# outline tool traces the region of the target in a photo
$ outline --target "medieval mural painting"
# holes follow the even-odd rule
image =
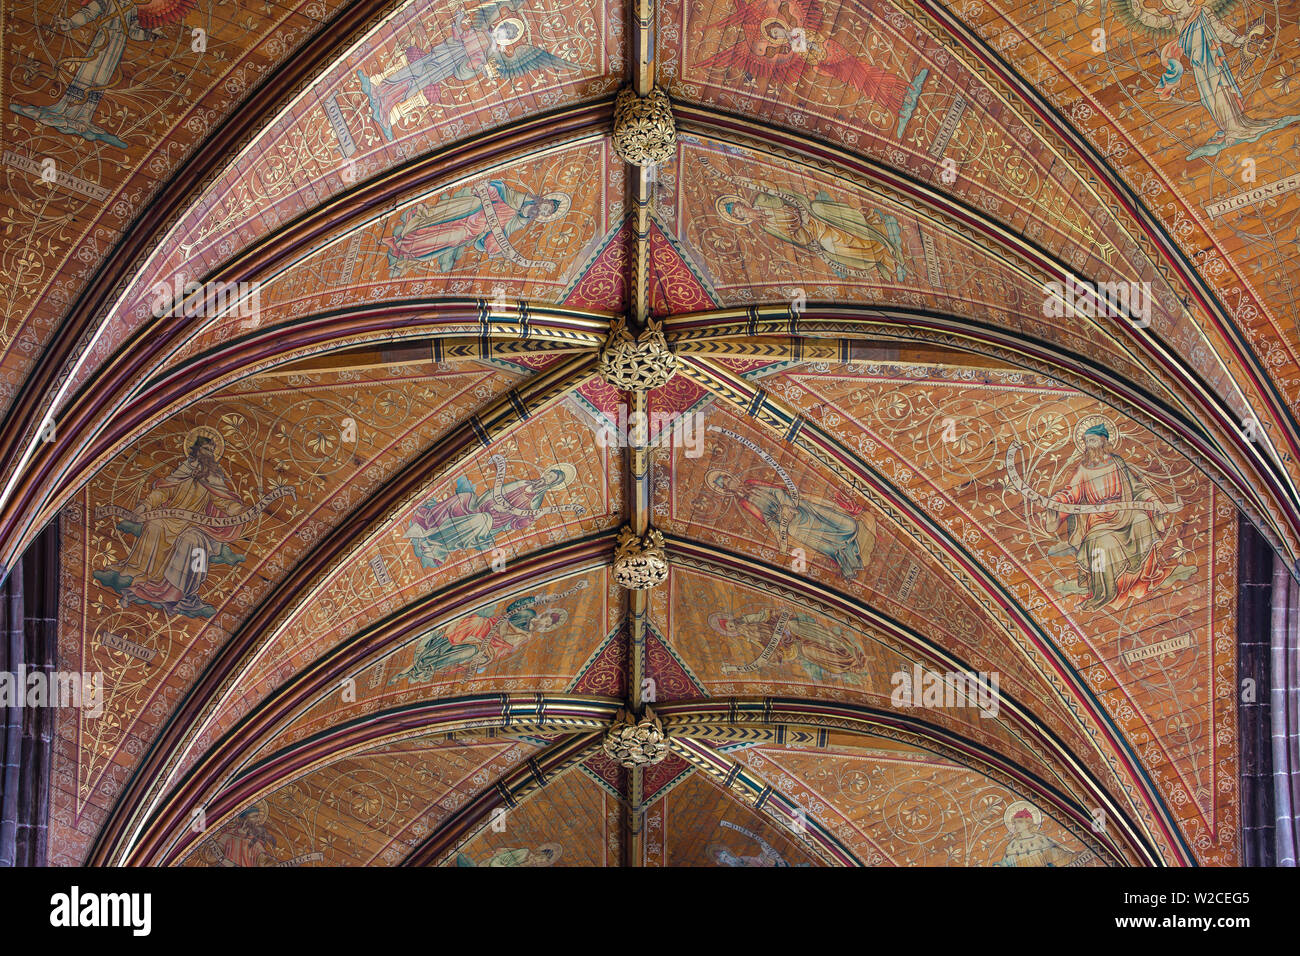
[[[739,758],[746,767],[767,779],[781,779],[786,792],[802,806],[825,805],[837,808],[825,820],[867,866],[889,866],[903,863],[943,866],[1011,866],[1094,867],[1100,862],[1076,830],[1069,828],[1008,785],[925,750],[895,744],[887,748],[834,748],[822,753],[766,745],[742,751]]]
[[[571,197],[563,191],[532,195],[499,179],[464,187],[429,203],[420,203],[405,211],[393,228],[392,235],[383,239],[387,252],[389,269],[395,275],[402,275],[412,262],[431,261],[439,272],[450,272],[465,253],[477,253],[488,258],[500,257],[522,269],[540,269],[547,273],[554,273],[559,263],[551,260],[532,261],[516,250],[510,239],[512,234],[563,219],[571,204]]]
[[[63,86],[62,97],[54,104],[40,105],[14,100],[8,106],[13,112],[30,118],[61,133],[79,137],[91,143],[104,143],[125,151],[127,144],[118,135],[101,127],[97,117],[102,99],[116,88],[128,85],[121,64],[127,45],[132,42],[151,43],[164,38],[159,29],[179,22],[198,6],[198,0],[152,0],[142,3],[119,0],[90,0],[69,16],[55,16],[52,26],[57,34],[79,38],[85,46],[52,64],[53,75]],[[43,68],[34,64],[29,77]]]
[[[1233,662],[1230,658],[1235,518],[1231,502],[1186,459],[1101,400],[1032,373],[891,343],[858,360],[705,355],[791,408],[844,452],[837,460],[746,410],[681,373],[657,399],[708,420],[699,462],[674,449],[651,456],[650,520],[704,553],[879,610],[959,655],[985,653],[1020,682],[1006,684],[1102,780],[1096,726],[1108,721],[1138,747],[1152,793],[1198,861],[1235,861]],[[475,409],[556,357],[484,358],[472,393],[416,389],[417,372],[395,371],[384,450],[344,447],[338,407],[311,424],[295,391],[307,383],[355,417],[364,362],[328,381],[297,371],[214,412],[206,406],[114,458],[113,472],[67,509],[69,555],[85,569],[66,608],[85,657],[113,661],[119,694],[109,721],[85,734],[56,826],[78,854],[178,697],[263,597],[398,469]],[[805,130],[953,192],[1068,264],[1147,274],[1149,252],[1043,156],[1053,151],[957,63],[959,52],[922,41],[905,12],[871,0],[847,10],[816,0],[669,0],[655,9],[666,27],[658,66],[683,99]],[[337,69],[285,127],[312,132],[284,153],[285,179],[249,175],[188,220],[179,253],[215,267],[261,229],[292,221],[319,172],[343,157],[346,183],[527,111],[604,97],[623,77],[603,74],[604,10],[456,1],[404,11]],[[817,298],[930,307],[938,294],[968,301],[972,319],[1034,314],[1034,288],[975,244],[931,227],[898,197],[759,150],[684,133],[656,188],[663,202],[651,233],[665,262],[651,300],[714,307],[784,301],[795,286]],[[633,504],[620,498],[619,454],[598,454],[572,402],[543,429],[500,436],[424,484],[322,579],[308,602],[242,665],[243,684],[213,706],[209,726],[176,763],[184,772],[251,710],[333,645],[440,591],[566,540],[613,531]],[[583,285],[625,215],[625,171],[603,144],[588,142],[436,184],[311,252],[274,292],[285,322],[350,297],[496,294],[604,310]],[[1174,182],[1226,233],[1284,248],[1296,223],[1291,206],[1242,198],[1238,164],[1246,158],[1293,166],[1299,116],[1273,51],[1280,7],[1270,0],[1105,0],[1075,5],[1078,22],[1110,30],[1090,72],[1114,87],[1116,122],[1152,129]],[[735,747],[728,756],[767,775],[802,805],[819,805],[864,863],[1067,867],[1100,863],[1052,800],[892,741],[878,749]],[[316,700],[274,743],[293,743],[367,713],[450,694],[540,689],[579,696],[622,692],[627,662],[601,658],[623,622],[603,565],[543,586],[522,580],[417,628],[357,667],[362,703]],[[395,862],[484,787],[555,738],[400,742],[247,802],[195,845],[188,862],[219,867]],[[903,656],[884,639],[784,590],[674,566],[672,585],[647,599],[657,674],[678,699],[788,688],[822,699],[876,696]],[[8,122],[101,164],[141,140],[142,65],[181,34],[200,0],[122,4],[69,2],[12,70],[31,82],[5,86]],[[521,830],[460,844],[444,865],[526,867],[618,860],[618,793],[586,763],[537,805]],[[803,866],[806,849],[744,816],[732,793],[686,827],[663,808],[699,800],[699,769],[659,804],[647,847],[662,860],[726,866]],[[1060,701],[1032,680],[1046,653],[1002,630],[975,578],[980,573],[1078,682],[1083,718],[1058,728]],[[1014,62],[1034,11],[1009,11],[999,53]],[[1041,334],[1084,355],[1106,336],[1056,327]],[[1156,318],[1178,321],[1181,302],[1156,280]],[[981,746],[1002,747],[1003,725],[962,731]],[[253,432],[232,423],[244,401],[262,403]],[[992,5],[962,0],[961,15],[980,25]],[[1111,140],[1108,161],[1155,149]],[[948,157],[961,156],[961,183],[938,179]],[[1265,327],[1243,292],[1233,316]],[[1131,173],[1145,202],[1162,188]],[[406,433],[421,408],[437,426]],[[239,231],[263,202],[267,223]],[[1084,105],[1069,114],[1093,138]]]
[[[487,79],[527,77],[542,70],[576,73],[578,66],[528,41],[531,31],[528,21],[539,12],[527,9],[525,16],[512,15],[520,6],[509,3],[485,3],[469,9],[462,3],[454,6],[446,37],[426,50],[414,45],[405,48],[405,66],[373,78],[358,69],[357,77],[368,100],[372,117],[388,141],[394,140],[392,124],[416,104],[427,107],[443,100],[443,84]]]
[[[411,683],[426,682],[445,671],[474,671],[481,673],[495,662],[511,654],[525,642],[563,637],[561,629],[569,619],[569,612],[559,604],[588,586],[585,580],[561,592],[522,597],[501,605],[486,606],[446,627],[437,628],[420,642],[415,652],[413,663],[390,679],[390,684],[406,681]]]
[[[1035,614],[1068,627],[1078,643],[1062,642],[1084,662],[1107,661],[1107,673],[1122,689],[1133,715],[1171,759],[1164,786],[1191,799],[1207,829],[1222,804],[1216,795],[1228,770],[1198,745],[1211,726],[1228,727],[1232,715],[1210,704],[1220,693],[1215,668],[1225,662],[1223,586],[1231,577],[1235,531],[1230,508],[1194,466],[1127,420],[1044,379],[1008,371],[963,372],[882,364],[854,372],[847,368],[773,374],[765,383],[902,482],[938,522],[971,546],[996,547],[1005,573],[1017,565],[1027,570],[1047,598]]]
[[[870,683],[870,676],[866,670],[866,655],[859,642],[839,626],[822,624],[814,617],[804,612],[769,607],[744,610],[737,614],[716,612],[709,617],[708,623],[715,633],[726,639],[738,653],[747,642],[750,653],[757,652],[753,659],[740,663],[722,664],[722,674],[764,673],[783,664],[797,664],[811,681],[820,683],[835,675],[844,675],[849,681]]]
[[[277,500],[295,494],[292,486],[277,486],[251,504],[246,504],[230,486],[220,462],[225,440],[216,428],[201,425],[185,436],[185,455],[170,472],[153,480],[151,489],[132,511],[111,505],[99,510],[97,517],[118,517],[117,531],[134,540],[123,562],[92,573],[97,583],[120,594],[122,607],[143,603],[171,614],[210,618],[215,608],[203,600],[203,586],[211,564],[238,564],[244,557],[229,546],[241,536],[241,529]]]
[[[732,44],[698,64],[701,70],[738,74],[748,85],[760,80],[781,87],[793,86],[806,75],[812,83],[836,83],[844,85],[897,119],[900,132],[916,105],[929,70],[921,69],[913,78],[906,78],[872,62],[868,55],[854,55],[839,42],[818,0],[732,0],[734,11],[704,28],[709,33],[717,32]]]
[[[480,863],[468,854],[460,853],[456,854],[456,867],[547,867],[555,865],[563,855],[563,845],[552,842],[535,847],[509,848],[498,850]]]
[[[820,190],[813,198],[780,189],[770,183],[720,171],[702,157],[698,160],[703,172],[714,179],[722,192],[713,203],[720,220],[734,227],[756,230],[798,250],[801,261],[819,260],[839,279],[867,279],[897,283],[907,278],[898,219],[873,207],[856,208]]]
[[[1008,806],[1004,814],[1004,821],[1011,836],[1000,859],[991,865],[1002,867],[1036,866],[1041,867],[1069,866],[1080,854],[1071,852],[1054,841],[1041,831],[1042,823],[1042,812],[1026,801],[1016,801]]]
[[[566,461],[553,464],[534,477],[505,480],[511,465],[499,454],[489,460],[495,472],[490,485],[479,489],[466,475],[457,479],[454,493],[441,499],[427,501],[415,511],[405,535],[424,568],[434,568],[446,562],[451,555],[464,550],[489,551],[495,546],[497,536],[503,532],[527,529],[542,516],[566,512],[580,516],[586,512],[585,506],[575,503],[543,504],[549,500],[554,501],[559,492],[574,481],[577,469]]]
[[[723,843],[712,843],[708,848],[708,854],[717,866],[734,868],[739,867],[786,867],[790,866],[783,855],[760,835],[730,820],[725,819],[719,822],[720,827],[734,832],[752,842],[753,852],[736,853]],[[806,866],[810,864],[802,863],[795,865]]]
[[[203,844],[198,851],[200,859],[207,865],[221,867],[251,867],[275,865],[276,836],[266,826],[266,805],[259,803],[241,812],[232,822]]]
[[[1162,100],[1171,100],[1184,82],[1194,87],[1196,97],[1213,131],[1204,144],[1189,152],[1188,160],[1214,155],[1233,145],[1255,142],[1263,136],[1300,121],[1300,113],[1279,117],[1252,117],[1225,49],[1235,52],[1238,64],[1250,70],[1266,40],[1263,22],[1248,22],[1240,32],[1232,26],[1236,8],[1251,16],[1256,5],[1248,0],[1215,0],[1201,3],[1194,0],[1163,0],[1151,7],[1140,0],[1117,0],[1116,13],[1131,28],[1158,45],[1165,69],[1154,90]]]
[[[522,740],[470,735],[455,740],[437,734],[381,744],[303,772],[266,796],[250,801],[193,846],[183,865],[225,867],[273,867],[395,865],[410,848],[410,841],[447,818],[487,785],[486,775],[500,773],[513,762],[535,754],[537,746]],[[546,843],[501,854],[497,862],[468,863],[464,865],[547,865],[561,854]]]
[[[728,505],[734,507],[748,519],[759,523],[767,529],[782,553],[799,546],[833,561],[842,577],[851,578],[861,572],[870,560],[874,546],[874,531],[870,516],[861,514],[861,509],[846,499],[832,501],[803,492],[776,466],[780,482],[752,476],[741,477],[719,469],[706,476],[708,488]]]
[[[1081,596],[1085,608],[1105,606],[1118,610],[1162,586],[1175,584],[1196,573],[1190,565],[1168,566],[1160,550],[1183,503],[1163,500],[1114,448],[1119,435],[1114,421],[1100,414],[1083,418],[1074,429],[1077,454],[1066,461],[1054,486],[1058,488],[1050,497],[1038,493],[1017,474],[1015,456],[1022,446],[1009,446],[1005,464],[1009,483],[1039,509],[1042,529],[1062,539],[1046,552],[1052,556],[1069,555],[1075,559],[1076,577],[1053,585],[1061,594]]]

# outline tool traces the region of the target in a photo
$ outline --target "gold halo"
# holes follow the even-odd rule
[[[527,26],[521,18],[515,17],[508,17],[493,26],[490,31],[497,48],[503,50],[526,38],[528,30]],[[499,30],[507,24],[514,24],[517,29],[516,37],[505,41],[500,37]]]
[[[1009,805],[1004,813],[1004,825],[1008,831],[1012,830],[1012,817],[1023,808],[1027,808],[1030,811],[1032,820],[1035,827],[1040,827],[1042,822],[1042,814],[1039,809],[1026,801],[1017,801]]]
[[[1105,426],[1109,435],[1109,443],[1113,446],[1118,444],[1120,437],[1120,432],[1114,421],[1106,415],[1094,414],[1083,417],[1076,425],[1073,436],[1075,445],[1081,452],[1084,448],[1084,433],[1089,429],[1100,423]]]
[[[576,478],[576,467],[567,463],[558,463],[544,469],[544,475],[548,476],[553,472],[558,471],[562,476],[559,482],[550,486],[551,490],[562,488],[574,482]]]
[[[724,497],[733,497],[735,492],[719,487],[718,483],[718,479],[722,477],[734,477],[727,471],[720,469],[710,469],[705,476],[705,483],[716,493]]]
[[[197,438],[204,437],[211,439],[214,445],[214,459],[220,459],[224,452],[224,440],[218,430],[211,426],[201,425],[190,430],[184,440],[183,451],[188,456],[189,452]]]
[[[727,204],[731,202],[736,202],[745,203],[743,197],[735,194],[727,194],[719,197],[715,200],[715,209],[724,221],[736,225],[748,225],[751,220],[737,216],[727,210]]]
[[[711,614],[707,620],[708,625],[714,632],[725,634],[730,634],[731,632],[723,627],[723,621],[729,621],[733,620],[733,616],[720,611]]]
[[[572,199],[568,194],[560,192],[553,192],[539,196],[539,201],[551,200],[557,203],[557,208],[552,214],[539,214],[534,217],[533,222],[544,223],[560,219],[567,214],[571,206]]]
[[[563,626],[568,620],[569,614],[567,609],[561,608],[551,608],[543,611],[542,613],[555,616],[553,623],[545,630],[550,631],[555,630]]]

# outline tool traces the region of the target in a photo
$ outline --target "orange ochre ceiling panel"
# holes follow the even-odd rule
[[[1236,514],[1206,478],[1156,440],[1084,396],[1019,371],[884,365],[800,366],[762,376],[763,383],[875,467],[997,576],[1078,671],[1108,718],[1117,721],[1205,860],[1233,861],[1236,853],[1235,621]],[[1031,679],[1038,655],[1014,654],[1009,644],[985,639],[989,623],[962,635],[959,616],[933,602],[963,600],[908,539],[892,546],[887,524],[788,447],[782,449],[749,422],[706,403],[703,407],[704,446],[694,458],[682,447],[656,455],[659,525],[677,534],[719,544],[859,597],[923,634],[936,635],[978,671],[998,671],[1009,694],[1037,701],[1041,716],[1079,752],[1080,744],[1058,704]],[[745,600],[743,592],[678,585],[671,597],[656,592],[650,606],[697,677],[718,692],[737,693],[764,668],[737,674],[751,659],[711,663],[724,646],[722,620],[756,616],[746,651],[762,653],[763,614],[781,614],[781,602]],[[1121,528],[1114,538],[1087,513],[1053,521],[1042,500],[1086,503],[1094,482],[1123,481],[1148,509],[1120,519],[1095,506],[1092,511]],[[798,490],[800,509],[787,527],[784,548],[764,502],[780,495],[787,480]],[[785,679],[842,684],[844,680],[791,649]],[[808,651],[851,671],[853,650],[810,638]],[[716,636],[703,647],[701,633]]]
[[[284,63],[346,4],[333,0],[254,6],[203,0],[173,7],[176,13],[142,28],[134,4],[126,6],[123,25],[99,2],[75,5],[53,0],[34,0],[0,7],[0,40],[6,69],[0,77],[5,150],[0,168],[0,216],[7,225],[0,237],[0,258],[6,277],[0,296],[0,406],[5,408],[74,300],[122,234],[215,127],[231,116],[253,88]],[[202,50],[197,49],[196,30],[204,32]],[[106,42],[111,33],[123,42]]]
[[[1166,862],[1239,863],[1236,510],[1224,492],[1170,447],[1096,399],[1017,369],[900,361],[798,362],[709,355],[695,329],[676,376],[646,399],[650,413],[685,417],[683,429],[650,453],[647,483],[627,482],[626,397],[576,360],[564,389],[525,394],[566,351],[434,364],[410,350],[313,367],[257,373],[169,412],[95,471],[61,510],[59,667],[104,673],[102,708],[60,710],[51,760],[50,862],[81,864],[128,783],[160,801],[260,704],[282,706],[203,787],[210,796],[257,759],[385,710],[464,695],[518,692],[625,697],[640,618],[607,568],[618,526],[642,518],[686,544],[666,583],[646,595],[644,671],[664,703],[702,697],[791,697],[896,710],[896,676],[946,652],[998,683],[1024,713],[928,712],[921,719],[1019,767],[1084,808],[1093,785],[1138,825],[1139,839]],[[1279,0],[1206,8],[1229,53],[1209,63],[1171,41],[1198,6],[1048,6],[973,0],[930,14],[911,0],[662,0],[654,68],[684,115],[673,156],[652,171],[645,300],[655,316],[801,300],[928,310],[1044,339],[1177,407],[1184,392],[1110,320],[1044,320],[1044,282],[1053,259],[1082,276],[1146,284],[1154,333],[1236,414],[1240,366],[1133,214],[1009,86],[950,35],[970,28],[1040,92],[1140,197],[1281,386],[1283,405],[1300,405],[1300,343],[1287,258],[1300,220],[1300,85],[1284,53],[1300,36]],[[145,261],[116,264],[102,328],[65,384],[74,390],[153,316],[157,285],[233,267],[263,239],[308,236],[258,260],[256,310],[201,317],[146,372],[312,316],[413,299],[469,298],[625,312],[638,256],[627,168],[600,130],[550,140],[542,123],[516,142],[494,131],[551,112],[588,116],[625,81],[630,43],[624,2],[563,0],[543,9],[442,1],[398,6],[369,23],[204,181]],[[340,8],[330,3],[236,12],[199,0],[170,22],[143,23],[134,7],[106,20],[40,0],[0,7],[4,131],[0,406],[5,408],[123,231],[239,102]],[[1108,861],[1076,819],[950,753],[835,733],[820,750],[787,742],[720,749],[813,815],[851,853],[870,865],[1098,865]],[[185,865],[397,864],[470,800],[555,739],[430,736],[416,736],[306,763],[248,796],[184,857]],[[440,856],[455,866],[621,865],[630,776],[595,749]],[[644,776],[646,865],[822,865],[814,846],[722,786],[680,752]],[[352,187],[476,136],[479,144],[362,209]],[[763,390],[746,411],[705,388],[719,364]],[[350,694],[315,681],[310,669],[351,641]],[[249,646],[211,696],[191,693],[223,647]],[[610,549],[559,566],[551,552],[590,537]],[[725,142],[704,106],[758,122]],[[510,390],[518,421],[470,419]],[[845,150],[801,153],[775,139],[810,134]],[[146,757],[182,704],[197,719],[165,732],[166,752]],[[770,426],[775,404],[802,415],[788,431]],[[426,336],[395,317],[388,339]],[[392,507],[356,515],[386,492]],[[103,422],[119,405],[87,403]],[[311,562],[327,540],[340,557]],[[202,23],[207,51],[188,45]]]
[[[616,527],[623,506],[615,452],[581,438],[593,428],[591,416],[571,398],[518,425],[458,469],[428,485],[383,526],[357,533],[357,548],[342,563],[328,570],[315,588],[273,631],[263,634],[241,674],[221,700],[212,702],[213,713],[176,772],[182,772],[270,691],[341,642],[403,606],[470,575],[506,570],[522,557],[558,541]],[[556,686],[567,683],[570,677],[555,676]]]
[[[682,135],[670,181],[676,185],[670,199],[655,206],[661,221],[671,226],[720,301],[726,305],[795,302],[847,302],[919,308],[966,317],[1050,341],[1070,353],[1099,355],[1114,371],[1159,393],[1162,387],[1103,330],[1083,320],[1047,322],[1043,319],[1044,279],[1021,260],[987,243],[981,244],[954,223],[874,189],[805,164],[715,140]]]
[[[663,43],[656,65],[660,82],[682,100],[706,104],[817,137],[910,176],[977,209],[1052,254],[1081,277],[1148,284],[1152,304],[1151,327],[1174,346],[1219,395],[1234,396],[1233,370],[1216,359],[1216,345],[1224,341],[1168,270],[1134,218],[1098,184],[1096,174],[1020,100],[1023,94],[998,79],[919,5],[908,0],[794,0],[666,0],[656,6]],[[974,21],[1000,57],[1011,56],[1072,125],[1084,128],[1105,160],[1131,170],[1129,181],[1148,207],[1166,214],[1165,226],[1216,287],[1220,298],[1245,321],[1260,313],[1234,284],[1251,281],[1250,274],[1221,269],[1221,256],[1204,257],[1198,222],[1205,212],[1180,204],[1176,214],[1164,199],[1176,195],[1124,133],[1125,118],[1138,129],[1161,98],[1144,83],[1130,83],[1127,101],[1145,100],[1139,111],[1118,121],[1058,82],[1056,58],[1061,51],[1076,61],[1088,87],[1116,83],[1115,72],[1097,73],[1098,60],[1146,57],[1144,70],[1118,70],[1123,79],[1162,72],[1150,37],[1102,57],[1090,52],[1094,35],[1082,24],[1098,15],[1060,6],[1033,8],[1034,30],[1005,29],[997,4],[970,0],[950,12],[960,25]],[[1246,192],[1235,157],[1212,174],[1218,194]],[[1207,123],[1200,117],[1187,119],[1181,98],[1168,108],[1171,128],[1180,119],[1188,132]],[[1117,42],[1126,30],[1123,10],[1116,10],[1101,24]],[[1269,49],[1286,50],[1278,12],[1274,10]],[[1042,292],[1027,317],[1039,316],[1036,331],[1050,333],[1052,323],[1041,319]],[[1053,49],[1044,57],[1024,33],[1042,33]],[[1257,86],[1263,83],[1268,57],[1255,57],[1251,69]],[[1273,349],[1261,338],[1256,350],[1274,366]],[[1176,135],[1151,149],[1161,159]],[[1290,368],[1294,360],[1289,348],[1275,359]],[[1275,119],[1299,109],[1272,109]],[[1273,149],[1284,155],[1285,140]]]
[[[337,198],[356,184],[448,145],[541,111],[548,111],[613,93],[624,71],[622,5],[611,0],[562,0],[543,11],[445,2],[406,4],[321,75],[208,186],[141,269],[98,346],[101,355],[119,344],[150,315],[157,283],[202,276],[303,213]],[[501,48],[487,51],[494,38]]]
[[[589,271],[608,271],[608,258],[619,266],[626,239],[621,231],[626,165],[612,154],[605,139],[596,139],[503,165],[487,167],[450,185],[403,198],[396,208],[379,216],[362,216],[315,242],[312,252],[256,286],[256,309],[248,298],[198,330],[170,362],[197,354],[242,334],[287,323],[324,311],[360,307],[380,301],[443,297],[484,298],[502,312],[520,300],[538,304],[575,303],[583,308],[618,309],[622,304],[621,285],[602,289],[594,278],[584,283]],[[507,245],[499,244],[484,211],[494,213]],[[467,335],[477,332],[477,324],[466,322]]]
[[[244,804],[226,821],[187,852],[180,865],[228,867],[253,866],[342,866],[395,865],[465,804],[489,787],[492,782],[541,750],[538,744],[521,739],[465,737],[418,737],[387,744],[343,758],[285,781],[272,791]]]
[[[545,786],[521,800],[517,806],[493,813],[488,824],[440,862],[445,866],[563,866],[616,867],[621,865],[623,807],[619,801],[579,768],[574,767],[547,781]]]
[[[864,742],[860,749],[802,750],[765,745],[739,750],[731,755],[808,810],[808,816],[829,829],[866,866],[1100,866],[1106,863],[1073,828],[1057,820],[1051,811],[1023,798],[1020,794],[976,771],[933,754],[910,748],[877,749]]]
[[[778,373],[767,383],[843,442],[892,475],[903,493],[920,504],[997,573],[1056,643],[1139,752],[1206,863],[1236,862],[1237,772],[1235,616],[1237,527],[1235,510],[1206,477],[1157,439],[1086,397],[1026,373],[879,366],[864,373],[843,367]],[[1043,502],[1100,502],[1105,482],[1123,482],[1129,498],[1149,502],[1150,511],[1116,515],[1094,506],[1094,513],[1055,517]]]
[[[674,565],[668,588],[652,593],[651,620],[658,635],[671,634],[670,651],[649,654],[647,670],[659,701],[705,696],[754,698],[767,696],[842,701],[916,717],[988,749],[1009,756],[1059,789],[1070,790],[1078,800],[1088,799],[1066,772],[999,704],[999,694],[1028,705],[1062,737],[1077,736],[1067,711],[1048,698],[1037,675],[1024,676],[1029,666],[1008,658],[983,674],[990,676],[985,695],[974,694],[955,707],[916,709],[910,701],[895,699],[896,674],[926,674],[941,667],[898,639],[791,598],[778,587],[747,586],[737,581],[735,572],[693,570]],[[683,694],[673,672],[674,665],[686,668],[693,685]]]
[[[1023,76],[1105,157],[1108,164],[1138,195],[1214,289],[1283,393],[1293,415],[1300,404],[1300,334],[1293,319],[1300,306],[1293,270],[1293,251],[1300,222],[1300,88],[1293,55],[1300,42],[1300,24],[1291,5],[1281,0],[1252,0],[1248,3],[1142,5],[1131,0],[1073,10],[1065,27],[1058,11],[1020,2],[983,1],[958,6],[961,19]],[[1179,34],[1193,35],[1202,10],[1216,41],[1213,61],[1190,40],[1186,51],[1177,40]]]
[[[765,814],[742,803],[712,778],[698,771],[691,774],[647,809],[645,824],[645,866],[747,867],[752,866],[823,866],[819,857],[801,844],[795,836]]]
[[[898,524],[875,502],[848,488],[813,457],[775,440],[763,429],[735,413],[706,401],[699,412],[699,427],[707,438],[701,453],[691,457],[686,447],[658,451],[654,460],[656,524],[666,532],[716,545],[740,555],[751,555],[819,586],[849,595],[951,651],[973,671],[1006,673],[1009,687],[1023,686],[1035,670],[1021,662],[1035,660],[1027,646],[1012,648],[1005,625],[985,605],[978,583],[955,567],[945,570],[937,556],[914,540],[915,527],[895,509]],[[1056,721],[1054,729],[1066,736],[1076,754],[1102,779],[1112,774],[1068,718]],[[785,527],[785,540],[781,542],[780,495],[793,486],[803,506]],[[1051,695],[1040,677],[1029,697],[1050,699]],[[763,449],[768,461],[753,449]]]
[[[355,694],[345,695],[333,687],[264,745],[269,753],[360,716],[428,700],[474,694],[535,689],[552,692],[568,690],[605,647],[616,641],[626,612],[620,593],[604,566],[494,594],[492,600],[447,618],[436,626],[381,649],[348,676],[355,681]],[[620,696],[619,686],[602,688],[610,696]],[[201,753],[209,741],[204,737],[195,748]]]
[[[86,711],[61,711],[52,786],[52,860],[75,863],[134,765],[198,674],[262,596],[355,506],[456,422],[524,376],[470,361],[458,367],[418,370],[411,367],[256,377],[198,402],[135,441],[91,480],[63,512],[60,662],[105,673],[103,713],[93,719]],[[191,552],[201,544],[185,521],[160,516],[142,521],[139,516],[172,508],[220,515],[229,525],[216,531],[221,549],[195,563]],[[293,672],[284,661],[276,661],[279,680]]]

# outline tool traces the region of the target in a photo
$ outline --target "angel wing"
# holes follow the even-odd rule
[[[725,30],[730,27],[741,27],[743,40],[705,60],[701,65],[705,69],[720,68],[730,71],[740,71],[749,76],[779,83],[796,82],[808,66],[808,58],[788,40],[783,44],[767,29],[778,25],[789,31],[800,29],[815,36],[822,27],[823,17],[819,7],[811,0],[732,0],[734,8],[732,13],[709,25],[709,29]]]
[[[825,43],[826,57],[816,66],[819,70],[858,90],[869,98],[890,110],[895,112],[901,108],[908,89],[907,83],[899,76],[889,71],[862,62],[836,41],[826,39]]]
[[[720,68],[730,72],[740,71],[749,76],[783,83],[796,81],[807,66],[807,60],[791,51],[773,54],[758,54],[745,42],[720,51],[700,64],[701,68],[708,69]]]
[[[141,27],[147,30],[156,28],[182,20],[188,13],[197,7],[199,0],[147,0],[136,5],[136,18]]]
[[[1160,41],[1172,40],[1179,33],[1179,25],[1172,15],[1153,11],[1147,8],[1142,0],[1116,0],[1116,7],[1122,20],[1133,30],[1149,34]]]
[[[1167,41],[1176,38],[1181,30],[1183,23],[1172,15],[1148,8],[1145,4],[1145,0],[1115,0],[1121,19],[1133,30],[1146,33],[1161,41]],[[1220,17],[1229,13],[1241,0],[1212,0],[1208,5],[1210,15]]]
[[[502,76],[512,78],[526,75],[544,69],[551,69],[569,72],[579,70],[578,65],[538,47],[522,44],[518,44],[511,48],[511,54],[506,57],[497,52],[489,56],[489,60]]]

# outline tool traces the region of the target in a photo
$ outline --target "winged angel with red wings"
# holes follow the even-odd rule
[[[61,71],[68,69],[72,74],[62,98],[54,106],[36,106],[14,102],[9,109],[66,134],[79,136],[89,141],[105,142],[124,150],[128,147],[120,138],[101,129],[93,121],[104,91],[112,87],[128,40],[153,41],[160,37],[157,28],[180,21],[197,6],[197,0],[153,0],[137,3],[126,0],[91,0],[70,17],[56,17],[54,27],[65,35],[86,26],[94,26],[95,32],[85,56],[71,57],[59,63]]]
[[[747,78],[792,86],[810,71],[831,78],[856,90],[895,115],[914,107],[927,71],[922,71],[910,85],[901,77],[851,54],[845,47],[825,34],[823,12],[813,0],[733,0],[734,12],[710,26],[719,30],[739,26],[744,35],[743,40],[700,63],[701,68],[743,72]]]

